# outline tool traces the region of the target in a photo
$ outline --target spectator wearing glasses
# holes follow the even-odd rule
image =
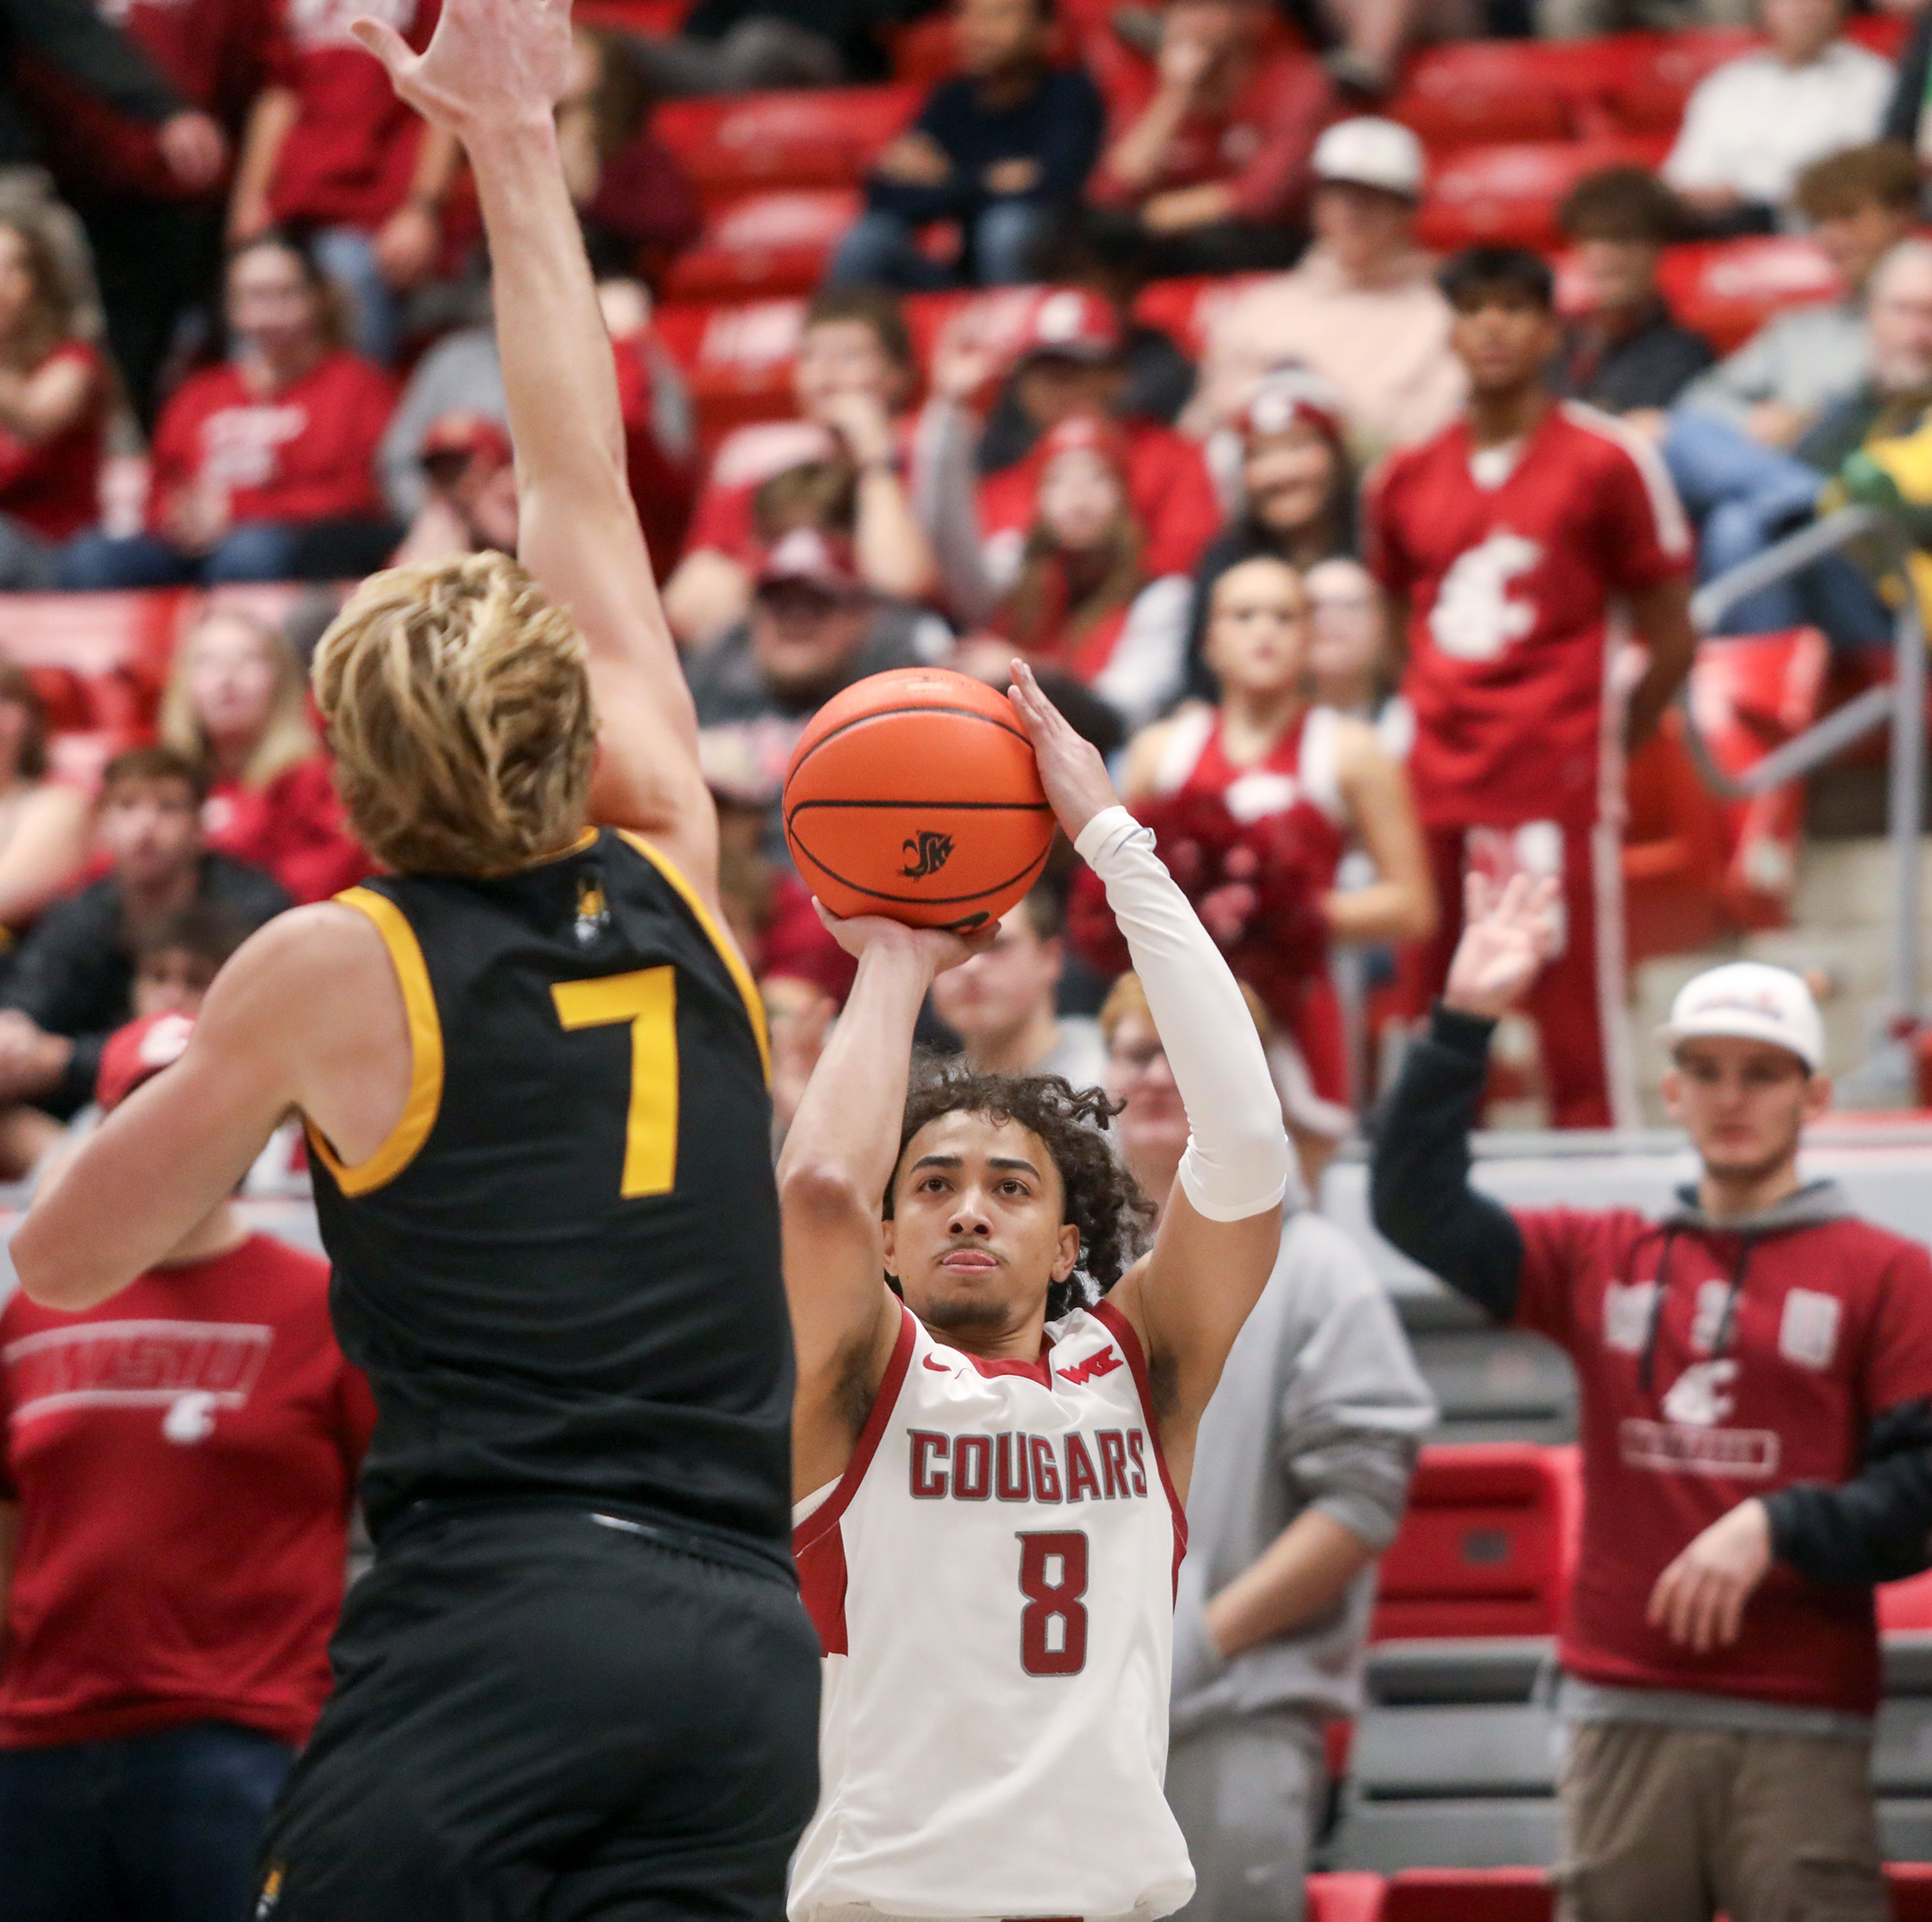
[[[1873,1586],[1924,1569],[1932,1523],[1932,1271],[1924,1247],[1858,1219],[1837,1183],[1802,1180],[1797,1162],[1803,1131],[1829,1107],[1821,1020],[1804,982],[1784,970],[1745,961],[1707,971],[1679,992],[1662,1037],[1672,1052],[1664,1099],[1699,1159],[1696,1174],[1660,1221],[1628,1208],[1505,1210],[1470,1186],[1470,1146],[1495,1021],[1520,1000],[1552,948],[1554,889],[1518,878],[1498,897],[1472,882],[1464,935],[1426,1038],[1410,1049],[1373,1150],[1370,1198],[1379,1231],[1499,1322],[1540,1332],[1568,1351],[1582,1381],[1582,1527],[1578,1569],[1560,1644],[1558,1714],[1567,1724],[1560,1913],[1618,1922],[1770,1922],[1798,1915],[1882,1922],[1888,1916],[1871,1782],[1871,1736],[1882,1684]]]
[[[828,276],[833,283],[872,282],[910,290],[932,290],[964,283],[992,286],[1030,280],[1040,249],[1063,209],[1077,202],[1098,154],[1105,117],[1099,94],[1083,69],[1055,69],[1051,64],[1053,0],[958,0],[953,12],[960,73],[932,91],[916,120],[874,161],[865,211],[836,253]],[[942,220],[958,223],[963,244],[956,262],[931,259],[919,247],[920,229]]]

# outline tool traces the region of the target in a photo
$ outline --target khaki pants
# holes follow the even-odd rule
[[[1886,1922],[1888,1916],[1870,1777],[1870,1745],[1858,1740],[1706,1732],[1640,1724],[1588,1723],[1573,1726],[1561,1790],[1564,1820],[1564,1861],[1558,1872],[1559,1922],[1708,1922],[1720,1909],[1734,1922]]]

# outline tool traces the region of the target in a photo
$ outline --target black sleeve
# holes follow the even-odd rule
[[[112,1028],[125,1018],[125,963],[118,951],[118,898],[91,888],[69,901],[58,904],[44,914],[20,948],[4,995],[7,1005],[26,1014],[44,1032],[71,1036]]]
[[[143,50],[125,34],[101,18],[92,0],[4,0],[5,16],[14,36],[76,82],[132,119],[156,124],[183,110],[185,104]]]
[[[1375,1226],[1393,1245],[1502,1322],[1512,1320],[1516,1310],[1524,1251],[1520,1230],[1506,1210],[1471,1188],[1469,1137],[1486,1082],[1488,1046],[1495,1023],[1448,1010],[1438,1004],[1432,1012],[1429,1034],[1411,1045],[1398,1082],[1376,1123],[1370,1164],[1370,1204]]]
[[[1038,155],[1042,176],[1029,197],[1054,202],[1077,201],[1099,157],[1105,130],[1105,108],[1096,87],[1082,70],[1051,82],[1054,109],[1047,136]]]
[[[1923,107],[1928,74],[1932,67],[1932,12],[1921,11],[1898,63],[1894,91],[1882,123],[1880,138],[1916,147],[1918,121]]]
[[[1874,1419],[1868,1430],[1859,1474],[1841,1486],[1800,1484],[1764,1498],[1771,1521],[1773,1550],[1778,1558],[1815,1582],[1869,1584],[1904,1579],[1932,1564],[1932,1403],[1922,1398],[1886,1411]]]

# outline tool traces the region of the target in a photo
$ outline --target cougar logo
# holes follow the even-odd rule
[[[1670,1422],[1689,1427],[1709,1428],[1726,1419],[1735,1410],[1736,1396],[1728,1391],[1738,1378],[1740,1366],[1734,1359],[1694,1363],[1679,1377],[1664,1398],[1662,1411]]]
[[[932,831],[922,831],[904,841],[902,847],[909,864],[900,871],[904,877],[915,880],[929,877],[944,868],[953,851],[954,844],[952,836]]]
[[[1517,578],[1534,568],[1543,556],[1540,544],[1519,535],[1502,530],[1458,558],[1444,579],[1429,621],[1432,636],[1444,653],[1462,660],[1479,661],[1494,658],[1529,632],[1536,619],[1533,607],[1510,597],[1510,589]]]
[[[1094,1354],[1069,1368],[1056,1370],[1061,1378],[1078,1387],[1114,1372],[1123,1365],[1117,1352],[1111,1347]]]

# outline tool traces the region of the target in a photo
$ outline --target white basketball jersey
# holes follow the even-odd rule
[[[796,1528],[794,1547],[805,1596],[825,1648],[819,1808],[795,1858],[788,1910],[794,1922],[877,1922],[877,1918],[1152,1919],[1181,1906],[1195,1883],[1184,1842],[1165,1799],[1174,1584],[1186,1536],[1151,1420],[1141,1345],[1126,1318],[1105,1303],[1052,1324],[1036,1361],[988,1363],[940,1343],[907,1312],[892,1361],[846,1473]]]

